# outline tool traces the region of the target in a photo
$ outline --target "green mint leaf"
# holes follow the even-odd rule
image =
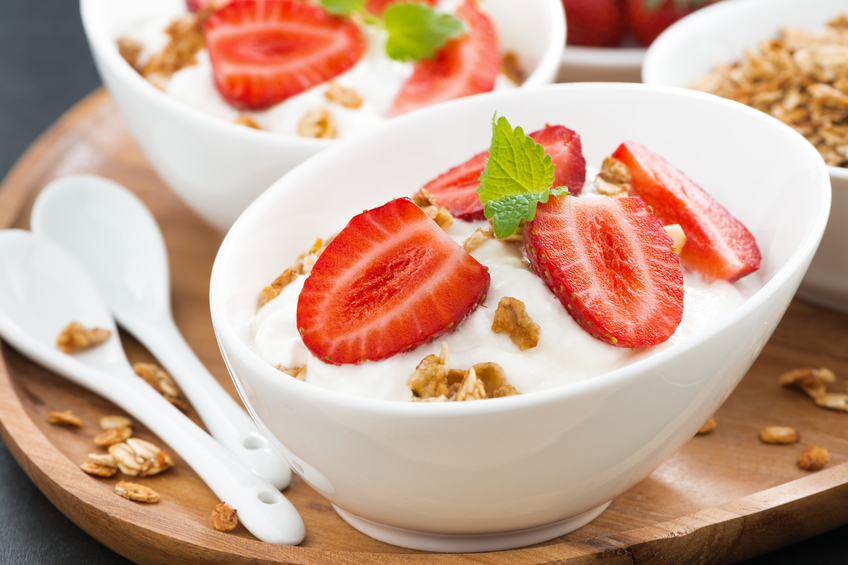
[[[539,193],[509,196],[505,196],[495,200],[491,200],[486,203],[484,209],[484,215],[488,218],[494,218],[493,226],[495,235],[500,239],[504,239],[515,233],[519,226],[521,219],[530,220],[534,219],[537,202],[548,202],[549,190]]]
[[[447,40],[465,32],[466,28],[464,23],[452,15],[440,13],[425,4],[415,3],[398,3],[390,6],[385,12],[383,18],[384,24],[389,33],[386,49],[390,58],[400,61],[415,61],[425,58],[433,58],[437,49],[443,46]]]
[[[566,187],[551,188],[555,174],[555,167],[543,147],[524,134],[521,127],[512,128],[506,118],[495,116],[492,121],[493,133],[489,159],[480,178],[480,186],[477,191],[484,206],[484,216],[492,219],[495,235],[502,239],[512,235],[518,227],[521,219],[530,221],[534,218],[537,204],[547,202],[550,193],[557,196],[569,193]]]
[[[364,8],[365,0],[321,0],[320,2],[322,7],[329,12],[338,15],[348,15],[355,12],[361,12]]]

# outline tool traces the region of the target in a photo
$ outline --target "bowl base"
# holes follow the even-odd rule
[[[513,549],[547,541],[569,533],[585,525],[595,519],[610,505],[610,501],[577,516],[538,527],[516,531],[487,534],[472,534],[468,535],[442,534],[409,530],[381,524],[356,516],[334,505],[336,512],[351,526],[361,532],[380,541],[405,548],[423,551],[451,553],[489,552]]]

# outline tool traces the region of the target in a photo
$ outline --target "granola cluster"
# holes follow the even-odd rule
[[[326,139],[334,139],[337,134],[336,125],[328,109],[323,107],[319,107],[308,111],[302,118],[298,125],[297,131],[300,136],[304,137]]]
[[[135,483],[123,481],[119,481],[114,488],[114,492],[120,496],[135,501],[149,503],[157,503],[160,499],[160,495],[154,490],[148,487]]]
[[[743,103],[769,114],[791,126],[815,146],[829,166],[848,167],[848,16],[843,14],[830,21],[823,29],[813,32],[790,26],[782,30],[780,37],[761,44],[758,50],[747,50],[740,62],[719,65],[710,73],[691,84],[690,88],[710,93]]]
[[[331,236],[326,242],[320,238],[317,239],[310,250],[298,256],[294,266],[287,269],[280,275],[269,285],[263,288],[259,296],[259,305],[260,307],[279,295],[282,290],[297,278],[298,275],[308,275],[317,260],[335,236]]]
[[[172,22],[165,32],[171,39],[162,51],[151,57],[140,70],[141,74],[153,84],[161,87],[163,83],[175,73],[185,67],[197,64],[196,56],[199,51],[206,47],[203,32],[203,23],[208,14],[188,13]]]
[[[715,417],[710,417],[707,421],[698,431],[695,435],[703,435],[708,434],[713,431],[717,428],[717,422]]]
[[[606,157],[603,162],[600,172],[596,177],[593,184],[598,193],[605,196],[628,196],[631,189],[631,174],[626,165],[613,157]]]
[[[57,338],[57,345],[60,350],[65,353],[71,353],[90,348],[105,342],[111,335],[110,330],[99,328],[86,328],[81,324],[77,322],[70,322],[62,331]]]
[[[447,343],[443,342],[440,356],[429,355],[422,360],[409,380],[409,384],[414,396],[413,400],[431,402],[479,400],[520,394],[508,383],[504,370],[496,363],[479,363],[466,370],[451,369]]]
[[[233,508],[224,502],[222,502],[214,508],[211,515],[212,524],[215,529],[221,531],[231,531],[238,525],[237,510]]]
[[[331,102],[337,103],[349,109],[357,109],[363,104],[363,98],[355,89],[344,86],[334,81],[330,81],[327,89],[324,94],[325,98]]]
[[[827,391],[827,385],[836,381],[835,374],[830,369],[824,368],[817,369],[811,368],[797,368],[782,374],[779,378],[780,383],[786,387],[795,387],[806,393],[819,406],[830,409],[848,412],[848,394],[842,393],[832,393]]]
[[[141,377],[167,400],[173,405],[182,411],[186,411],[189,407],[181,397],[181,392],[173,378],[169,374],[156,364],[139,362],[133,364],[133,368],[137,375]]]
[[[530,318],[522,301],[511,297],[504,297],[499,302],[492,325],[492,331],[496,333],[503,333],[508,335],[518,348],[522,351],[535,347],[538,343],[540,335],[540,326]]]
[[[434,196],[425,189],[423,187],[413,199],[413,200],[419,207],[445,231],[453,224],[454,218],[448,209],[442,206],[439,206]]]

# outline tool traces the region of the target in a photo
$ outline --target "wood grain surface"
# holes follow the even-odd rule
[[[830,367],[838,375],[832,390],[845,391],[848,372],[848,317],[795,301],[753,367],[717,414],[718,428],[708,435],[695,437],[649,477],[617,498],[598,519],[569,535],[532,547],[489,554],[451,555],[421,553],[381,543],[352,529],[336,515],[327,501],[296,477],[285,493],[304,517],[308,536],[299,547],[280,547],[259,542],[242,527],[228,533],[214,531],[209,516],[218,499],[177,456],[174,469],[142,481],[162,494],[161,503],[145,505],[124,500],[111,492],[119,477],[97,480],[77,468],[95,448],[92,442],[102,415],[122,413],[113,405],[30,362],[5,343],[0,346],[0,427],[4,441],[28,475],[62,512],[104,544],[139,564],[183,564],[216,561],[238,564],[412,563],[477,564],[607,563],[612,564],[732,563],[797,542],[848,523],[848,414],[819,408],[801,392],[780,387],[776,378],[782,371],[801,366]],[[34,196],[51,180],[70,173],[94,173],[116,180],[134,191],[154,213],[167,241],[172,277],[174,319],[199,357],[233,396],[237,396],[217,348],[209,314],[208,287],[213,260],[223,236],[194,215],[158,179],[132,141],[110,97],[99,89],[72,109],[34,144],[0,186],[0,228],[26,228]],[[756,435],[766,425],[792,425],[801,432],[801,443],[787,446],[764,445]],[[811,443],[829,448],[832,460],[821,472],[804,471],[795,463],[799,453]],[[46,422],[49,410],[73,410],[85,422],[81,430],[52,426]],[[151,355],[128,334],[121,334],[130,361],[153,361]],[[149,430],[137,425],[135,436],[163,445]]]

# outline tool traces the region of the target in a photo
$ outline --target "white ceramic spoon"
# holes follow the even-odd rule
[[[22,230],[0,230],[0,336],[25,355],[54,372],[116,404],[145,425],[183,458],[220,499],[237,509],[240,522],[261,541],[278,544],[295,545],[301,542],[305,534],[304,524],[296,510],[274,486],[254,473],[135,374],[124,354],[113,319],[94,282],[72,256],[51,242]],[[113,333],[107,342],[85,351],[70,355],[60,352],[56,345],[56,338],[64,327],[74,320],[88,327],[106,328]]]
[[[271,446],[248,415],[220,385],[193,352],[180,333],[171,316],[168,260],[164,241],[155,219],[142,202],[128,190],[115,182],[93,175],[80,175],[61,178],[49,184],[36,200],[31,217],[31,231],[56,243],[72,254],[95,280],[116,320],[150,350],[174,378],[199,414],[211,435],[255,472],[280,489],[286,488],[291,478],[291,471],[283,459]]]

